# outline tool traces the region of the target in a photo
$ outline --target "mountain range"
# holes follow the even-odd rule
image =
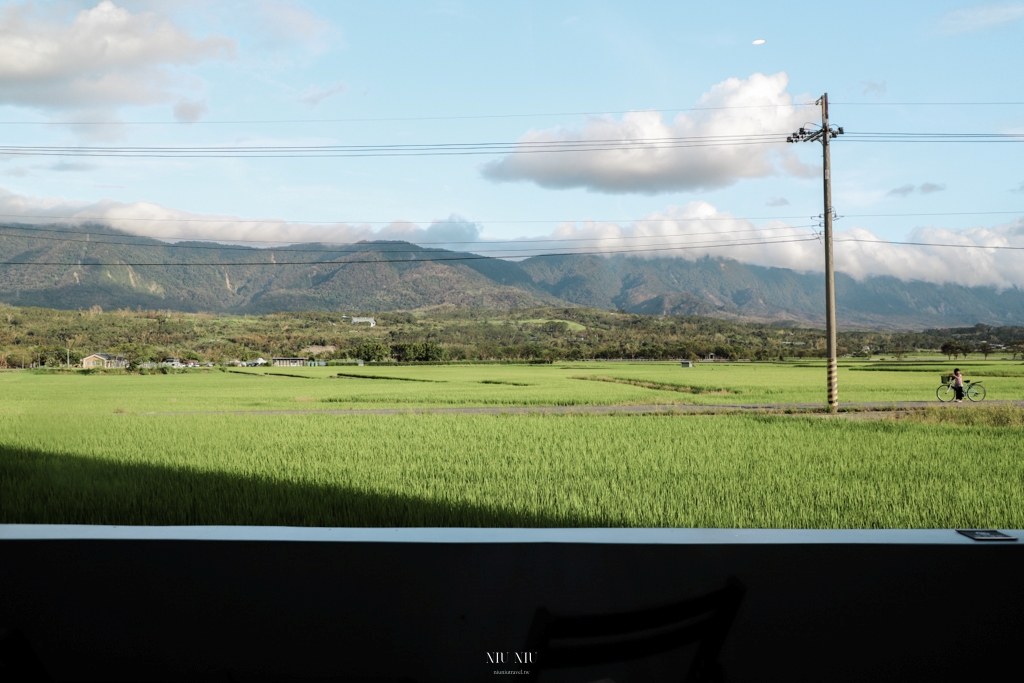
[[[447,305],[508,309],[548,305],[576,305],[657,315],[695,315],[821,325],[824,312],[824,280],[821,274],[743,264],[726,258],[681,259],[586,255],[536,256],[517,262],[393,241],[363,242],[351,245],[301,244],[263,249],[206,242],[167,242],[131,235],[96,224],[82,227],[12,225],[0,228],[0,301],[13,305],[73,309],[93,307],[161,309],[259,314],[290,310],[390,311]],[[881,329],[914,329],[982,323],[994,325],[1024,324],[1024,291],[900,280],[890,276],[859,279],[836,273],[837,316],[842,324]]]

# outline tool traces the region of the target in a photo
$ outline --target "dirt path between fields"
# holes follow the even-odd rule
[[[151,415],[329,415],[345,416],[368,415],[435,414],[671,414],[681,415],[745,413],[760,413],[806,415],[827,415],[821,403],[798,403],[791,404],[642,405],[568,406],[501,406],[386,409],[281,410],[167,412],[146,412],[134,414]],[[870,419],[894,413],[943,406],[952,409],[969,409],[973,405],[1015,405],[1024,407],[1024,400],[994,400],[976,404],[940,403],[936,401],[866,402],[840,404],[840,416],[861,419]]]

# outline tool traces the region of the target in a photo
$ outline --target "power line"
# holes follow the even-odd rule
[[[783,141],[782,134],[752,134],[748,135],[619,139],[420,144],[368,145],[251,146],[215,147],[138,147],[0,146],[0,154],[16,156],[117,157],[144,158],[306,158],[313,157],[336,158],[414,156],[445,156],[554,153],[610,151],[640,151],[687,148],[741,146],[779,143]]]
[[[308,261],[215,262],[139,263],[118,262],[108,263],[20,262],[0,262],[0,265],[59,266],[77,267],[96,266],[114,267],[119,266],[145,267],[166,266],[192,266],[225,267],[229,266],[342,265],[370,263],[407,263],[480,260],[487,259],[493,260],[497,257],[472,255],[446,257],[426,258]],[[744,242],[706,243],[696,245],[645,247],[630,249],[605,250],[585,252],[552,252],[541,254],[512,254],[501,257],[503,259],[561,256],[590,255],[601,255],[625,253],[643,253],[741,246],[752,246],[813,241],[817,239],[815,235],[805,237]]]
[[[397,223],[428,224],[450,222],[438,219],[422,220],[400,220],[378,221],[336,219],[316,221],[273,219],[199,218],[126,217],[32,214],[0,214],[0,218],[23,218],[57,220],[106,222],[131,221],[186,223],[280,224],[291,225],[389,225]],[[567,223],[628,223],[699,222],[773,220],[788,220],[814,218],[803,215],[787,215],[783,216],[681,217],[663,217],[583,219],[543,219],[501,220],[475,219],[467,223],[503,225]],[[855,214],[843,213],[844,218],[966,216],[1024,214],[1024,209],[1006,211],[926,212]],[[158,239],[193,240],[203,241],[211,239],[206,237],[187,238],[146,235],[133,235]],[[281,244],[282,240],[258,240],[238,239],[231,242]],[[335,243],[323,240],[307,242],[291,242],[291,244],[312,243]],[[437,244],[452,244],[458,242],[446,241]],[[43,229],[39,228],[18,227],[17,229]],[[12,226],[0,226],[12,230]]]
[[[622,152],[774,144],[793,140],[782,133],[614,139],[414,144],[272,146],[188,147],[146,147],[38,146],[10,145],[0,146],[0,153],[12,156],[115,157],[142,158],[337,158],[415,156],[462,156],[466,155],[523,154],[618,151]],[[1024,143],[1024,134],[1004,133],[960,133],[848,132],[849,140],[859,142]]]
[[[512,244],[513,246],[500,249],[472,249],[472,253],[481,253],[515,251],[541,251],[537,250],[518,248],[535,243],[568,242],[587,242],[617,240],[662,239],[674,237],[687,237],[709,235],[717,235],[813,228],[813,225],[801,226],[782,226],[771,228],[752,228],[741,230],[625,236],[526,240],[522,239],[512,240],[413,242],[402,240],[387,242],[374,241],[364,243],[368,245],[377,244],[383,246],[406,243],[419,245],[428,244],[448,245],[457,244],[473,244],[484,247],[501,244]],[[232,250],[253,252],[258,248],[223,244],[213,246],[172,243],[152,244],[86,239],[55,238],[36,235],[16,235],[0,232],[0,236],[8,236],[65,243],[100,244],[146,248],[150,247],[221,251]],[[368,249],[297,249],[265,247],[261,250],[277,253],[286,252],[309,253],[360,253]],[[389,248],[384,250],[388,253],[423,253],[422,249],[405,251]],[[67,233],[72,231],[39,230],[43,232]],[[345,243],[354,246],[360,243]],[[1,229],[21,229],[19,228],[0,228]]]
[[[145,121],[0,121],[0,125],[190,125],[200,124],[209,125],[231,124],[326,123],[381,122],[472,120],[523,118],[555,116],[591,116],[614,115],[654,111],[661,112],[677,112],[710,111],[741,109],[773,109],[806,106],[813,103],[794,102],[789,104],[767,105],[738,105],[713,107],[653,108],[605,111],[528,113],[412,117],[373,117],[294,119],[252,119],[187,121],[169,120]]]
[[[1006,133],[913,133],[849,132],[848,142],[903,143],[1014,143],[1024,142],[1024,134]]]
[[[330,225],[334,224],[355,225],[389,225],[397,223],[448,223],[448,219],[375,221],[349,220],[307,221],[276,219],[236,219],[232,218],[212,219],[182,218],[86,216],[58,216],[43,214],[0,214],[0,218],[28,218],[58,220],[97,221],[138,221],[200,223],[222,223],[226,222],[246,224],[278,223],[308,225]],[[806,215],[790,215],[792,216],[714,217],[688,217],[593,219],[540,219],[518,220],[475,220],[466,222],[473,223],[502,224],[523,224],[578,223],[676,222],[693,222],[747,220],[779,220],[808,219]],[[248,242],[260,242],[257,240],[234,240]],[[893,214],[897,215],[916,215],[914,214]]]
[[[871,243],[898,246],[914,246],[943,247],[977,249],[1014,250],[1024,250],[1024,246],[1015,246],[1001,245],[997,246],[970,244],[935,243],[921,242],[889,242],[882,240],[873,240],[858,238],[843,238],[835,240],[838,242],[852,242]]]
[[[365,117],[331,118],[205,120],[193,121],[167,120],[145,121],[34,121],[24,120],[0,121],[0,125],[31,125],[54,126],[87,125],[130,125],[134,126],[167,125],[179,126],[214,125],[288,124],[432,121],[505,119],[560,116],[587,116],[620,115],[631,113],[655,111],[660,112],[688,112],[742,109],[763,109],[813,106],[815,102],[794,102],[789,104],[769,105],[741,105],[714,107],[674,107],[662,108],[654,107],[619,110],[466,115],[402,117]],[[1024,106],[1024,101],[989,101],[985,102],[832,102],[832,105],[856,106]]]
[[[986,102],[830,102],[831,106],[841,105],[844,106],[1015,106],[1024,105],[1024,101],[990,101]]]
[[[309,261],[231,262],[179,262],[175,263],[157,262],[150,263],[106,262],[84,263],[46,262],[0,262],[0,265],[86,267],[92,266],[111,267],[125,266],[136,267],[193,267],[270,266],[285,266],[342,265],[380,263],[411,263],[482,260],[495,260],[499,257],[476,255],[461,256],[426,258]],[[504,259],[588,255],[633,254],[731,247],[770,245],[816,241],[820,238],[817,234],[804,237],[741,242],[707,243],[673,246],[642,246],[638,248],[593,251],[553,252],[538,254],[510,254],[499,258]],[[836,240],[836,242],[863,242],[896,246],[916,246],[1002,250],[1024,250],[1024,246],[998,246],[916,242],[891,242],[850,238]]]

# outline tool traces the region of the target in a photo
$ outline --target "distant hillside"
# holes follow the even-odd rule
[[[571,304],[646,314],[699,315],[726,318],[820,324],[823,319],[824,284],[821,274],[747,265],[732,260],[582,256],[535,257],[519,262],[480,258],[463,261],[427,261],[468,254],[420,247],[402,242],[374,242],[340,246],[318,244],[262,249],[205,243],[178,243],[191,248],[173,248],[161,241],[132,236],[100,226],[78,228],[32,226],[32,230],[0,227],[0,301],[16,305],[72,309],[93,307],[260,313],[291,310],[392,311],[447,305],[502,309]],[[860,281],[838,273],[836,285],[839,321],[862,327],[905,329],[971,324],[1008,325],[1024,323],[1024,292],[1016,288],[1003,291],[875,277]],[[7,265],[3,262],[31,262],[39,266]]]
[[[611,257],[554,257],[529,259],[521,264],[535,282],[557,296],[577,304],[651,314],[708,315],[764,320],[791,320],[812,323],[824,322],[824,279],[821,273],[800,273],[792,270],[749,265],[726,259],[701,258],[695,261],[672,258],[646,259],[618,255]],[[993,326],[1024,323],[1024,292],[1016,288],[997,292],[994,288],[939,285],[917,281],[906,282],[892,277],[874,277],[858,281],[842,273],[836,273],[837,316],[843,323],[885,328],[918,328],[982,322]]]
[[[9,230],[0,235],[0,262],[75,263],[71,266],[0,266],[0,300],[14,305],[59,308],[117,307],[168,308],[176,310],[263,313],[287,310],[403,310],[443,304],[503,309],[562,303],[543,290],[524,287],[524,276],[516,265],[494,260],[475,269],[458,262],[422,262],[423,258],[458,255],[452,252],[425,249],[402,242],[382,242],[342,246],[318,244],[295,245],[279,249],[262,249],[205,243],[177,243],[191,248],[173,248],[157,240],[136,237],[94,225],[69,235],[58,233],[37,233],[49,242]],[[97,265],[94,264],[182,264],[186,265]],[[255,261],[295,265],[251,265]],[[214,262],[215,266],[189,265]]]

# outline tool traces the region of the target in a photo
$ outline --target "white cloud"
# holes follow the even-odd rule
[[[953,10],[944,15],[939,22],[941,30],[948,34],[954,34],[971,33],[1016,21],[1024,17],[1024,3],[998,3],[979,5]]]
[[[74,225],[97,222],[131,234],[171,241],[205,239],[228,243],[253,242],[255,246],[315,241],[350,243],[362,240],[401,240],[463,250],[471,245],[461,243],[477,240],[481,232],[480,226],[454,215],[433,222],[424,228],[408,222],[398,221],[378,229],[365,225],[352,225],[344,223],[296,223],[278,219],[248,219],[237,216],[201,214],[165,207],[155,203],[143,201],[127,203],[108,200],[85,202],[53,197],[36,197],[21,195],[0,188],[0,221],[36,224],[60,223]]]
[[[756,227],[749,221],[718,210],[707,202],[698,201],[651,214],[642,220],[628,225],[612,223],[565,223],[550,236],[557,239],[605,238],[601,241],[588,242],[588,251],[611,252],[625,249],[640,257],[697,259],[706,255],[729,257],[745,263],[808,272],[823,272],[822,246],[808,227],[791,226],[777,220]],[[916,229],[905,241],[961,245],[966,248],[893,245],[866,229],[858,227],[836,231],[834,250],[837,270],[858,278],[885,275],[904,280],[918,280],[935,283],[953,283],[970,286],[1024,287],[1024,275],[1020,251],[976,249],[970,245],[1024,247],[1024,217],[1013,222],[990,228],[979,227],[960,231],[932,227]],[[642,251],[645,245],[657,246],[658,251]],[[728,242],[726,247],[711,246]]]
[[[887,90],[887,86],[885,81],[875,82],[868,80],[864,80],[860,83],[863,87],[862,94],[866,95],[871,94],[877,97],[880,97],[885,94]]]
[[[913,193],[915,190],[922,194],[930,194],[945,191],[947,186],[941,183],[926,182],[918,186],[911,184],[906,184],[888,191],[886,195],[892,197],[906,197]]]
[[[782,197],[769,197],[767,201],[766,200],[766,205],[770,207],[776,207],[787,206],[791,204],[786,198]]]
[[[427,228],[421,228],[412,223],[402,222],[396,222],[384,228],[375,235],[377,239],[395,239],[442,248],[463,251],[470,249],[472,245],[468,244],[479,240],[482,230],[479,225],[452,214],[446,219],[433,221]]]
[[[260,47],[274,49],[286,49],[298,44],[314,51],[326,49],[328,37],[337,42],[340,38],[340,34],[330,22],[310,11],[299,2],[288,0],[259,0],[245,5],[250,23],[259,37],[256,44]]]
[[[587,152],[529,153],[511,154],[483,166],[484,177],[496,181],[531,181],[543,187],[556,189],[581,187],[600,192],[652,194],[669,191],[720,188],[744,178],[758,178],[784,173],[804,175],[814,172],[800,163],[791,149],[782,142],[777,144],[614,150]],[[774,133],[785,136],[815,116],[803,109],[786,90],[789,79],[785,73],[769,75],[757,73],[745,80],[733,78],[716,85],[696,103],[705,110],[679,114],[671,123],[665,123],[659,111],[630,112],[618,120],[609,117],[593,118],[581,129],[553,129],[527,132],[519,143],[632,140]]]
[[[299,101],[314,107],[324,100],[341,93],[345,91],[346,87],[344,83],[339,82],[327,87],[315,86],[310,86],[299,95],[298,99]]]
[[[183,122],[195,122],[202,118],[208,111],[208,107],[205,100],[189,101],[191,100],[181,100],[173,106],[173,114],[176,120]]]
[[[68,129],[81,138],[93,142],[111,143],[121,141],[128,137],[128,130],[122,123],[117,111],[113,109],[95,107],[97,108],[68,109],[54,113],[51,117],[53,121],[66,123]]]
[[[48,170],[62,172],[81,172],[94,170],[97,166],[91,163],[62,161],[44,167]]]
[[[176,90],[195,84],[173,71],[170,67],[199,63],[206,60],[233,58],[236,42],[220,35],[197,39],[153,12],[133,13],[106,0],[92,8],[78,12],[69,22],[52,7],[48,13],[31,4],[8,5],[0,14],[0,103],[55,109],[103,107],[155,104],[177,99]]]
[[[911,184],[907,184],[891,190],[886,194],[890,196],[908,197],[915,189],[915,185]]]

